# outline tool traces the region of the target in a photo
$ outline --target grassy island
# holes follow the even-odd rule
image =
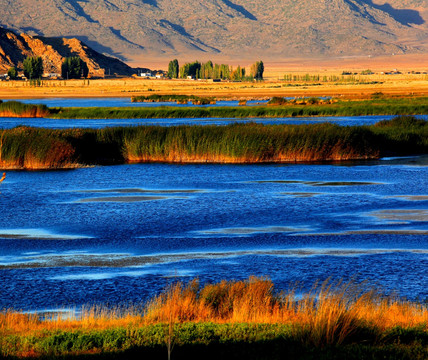
[[[422,360],[428,357],[428,310],[426,305],[390,298],[385,298],[372,291],[365,291],[350,284],[324,284],[298,297],[291,291],[287,293],[275,292],[272,282],[265,278],[251,278],[246,281],[227,281],[201,286],[196,279],[186,284],[176,283],[144,305],[129,309],[112,309],[94,308],[84,311],[80,316],[63,319],[54,315],[42,319],[38,316],[8,311],[0,312],[0,357],[7,359],[17,359],[38,357],[52,359],[98,358],[103,359],[166,359],[168,353],[174,359],[285,359],[401,359]]]
[[[41,169],[70,168],[89,165],[117,164],[137,162],[208,163],[259,163],[336,161],[366,159],[374,159],[388,155],[428,154],[428,121],[418,119],[408,116],[380,122],[372,126],[359,126],[345,127],[328,123],[305,125],[267,125],[252,123],[217,126],[186,125],[169,127],[152,126],[119,127],[99,129],[76,129],[56,130],[21,126],[12,129],[0,130],[0,167],[6,169]]]
[[[272,105],[263,106],[197,107],[176,107],[120,108],[103,108],[99,107],[87,108],[62,108],[50,109],[50,117],[56,118],[73,119],[114,118],[237,118],[260,117],[298,117],[321,116],[352,116],[375,115],[413,115],[428,114],[428,98],[400,98],[394,99],[388,98],[354,101],[315,101],[314,97],[306,101],[298,101],[282,102],[277,97]]]
[[[368,100],[359,100],[355,101],[334,99],[324,100],[320,98],[302,98],[289,101],[281,97],[273,97],[267,105],[257,106],[244,106],[245,100],[238,106],[217,106],[201,107],[194,106],[176,107],[170,106],[148,107],[96,107],[74,108],[49,108],[44,105],[32,105],[11,101],[0,103],[0,117],[47,117],[63,119],[132,119],[161,118],[249,118],[256,117],[260,118],[267,117],[272,118],[293,117],[330,116],[400,115],[421,115],[428,114],[428,97],[402,98],[385,98],[381,96]],[[131,97],[133,102],[160,102],[173,101],[186,104],[189,100],[195,105],[202,105],[215,104],[216,98],[201,97],[190,95],[156,95]]]
[[[154,95],[142,96],[135,96],[131,97],[131,102],[175,102],[178,104],[187,104],[190,100],[195,105],[202,105],[215,104],[216,102],[215,98],[205,97],[201,97],[193,95],[182,95],[176,94],[166,95],[152,94]]]

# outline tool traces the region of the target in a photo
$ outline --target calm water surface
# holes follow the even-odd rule
[[[351,126],[372,125],[384,119],[390,120],[395,116],[357,116],[353,117],[323,117],[281,118],[245,118],[241,119],[233,118],[195,118],[173,119],[72,119],[74,120],[60,119],[30,118],[0,118],[0,128],[11,128],[22,125],[57,129],[74,128],[100,128],[120,126],[155,125],[163,126],[186,125],[225,125],[235,123],[245,123],[254,122],[268,125],[273,124],[290,124],[294,125],[305,124],[313,124],[327,122],[343,126]],[[428,114],[416,117],[428,120]]]
[[[2,214],[0,218],[0,308],[13,308],[27,311],[73,307],[89,303],[127,303],[146,299],[176,279],[184,280],[197,277],[203,282],[225,279],[244,279],[251,275],[270,276],[278,289],[285,289],[298,281],[303,290],[311,287],[315,281],[329,278],[369,282],[386,293],[424,301],[428,299],[428,157],[389,159],[372,162],[337,165],[191,165],[149,164],[86,168],[69,171],[30,172],[8,172],[6,180],[0,185]]]

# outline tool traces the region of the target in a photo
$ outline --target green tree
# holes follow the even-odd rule
[[[196,61],[192,63],[187,63],[183,65],[180,69],[180,78],[187,78],[187,76],[192,76],[196,78],[200,73],[201,67],[201,63],[200,63],[197,61]]]
[[[225,64],[221,64],[220,67],[220,78],[224,79],[222,80],[229,79],[230,79],[230,70],[229,65]]]
[[[256,74],[254,76],[255,79],[258,80],[263,80],[264,66],[263,62],[261,61],[257,62],[256,63]]]
[[[15,67],[11,67],[10,69],[9,67],[7,74],[11,80],[15,80],[16,79],[18,74],[17,75],[17,71]]]
[[[213,74],[213,78],[216,79],[217,79],[221,78],[220,73],[221,73],[220,69],[220,65],[218,64],[214,64]]]
[[[262,61],[258,61],[251,66],[251,77],[252,75],[254,79],[259,80],[263,80],[264,66],[263,62]]]
[[[74,79],[87,78],[89,71],[87,64],[83,60],[78,57],[68,57],[64,59],[61,68],[61,76],[65,79]]]
[[[168,71],[168,77],[173,78],[178,78],[179,76],[179,64],[177,59],[175,59],[169,62]]]
[[[41,57],[28,57],[24,60],[23,65],[24,75],[29,79],[40,79],[43,74],[43,61]]]
[[[200,78],[207,79],[213,78],[213,68],[214,66],[211,60],[210,60],[206,63],[201,64]]]

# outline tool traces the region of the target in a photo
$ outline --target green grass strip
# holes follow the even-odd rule
[[[166,358],[168,345],[173,359],[191,359],[195,358],[220,359],[336,359],[426,359],[428,355],[428,333],[422,328],[396,328],[383,332],[378,329],[362,325],[356,326],[355,331],[341,345],[316,345],[310,342],[311,337],[306,329],[284,324],[233,324],[193,323],[159,324],[138,327],[114,328],[106,330],[76,331],[63,331],[45,332],[33,335],[12,335],[3,337],[0,341],[0,355],[5,359],[13,359],[20,354],[29,354],[48,359],[85,358],[85,354],[92,353],[92,357],[107,359],[120,359],[138,358],[151,359]]]
[[[390,115],[415,115],[428,114],[428,98],[403,99],[385,99],[358,101],[342,101],[328,104],[269,106],[203,107],[157,107],[137,108],[133,107],[123,108],[107,108],[103,107],[83,108],[59,108],[51,109],[51,117],[55,118],[74,119],[117,118],[236,118],[269,117],[275,118],[282,117],[338,116]]]

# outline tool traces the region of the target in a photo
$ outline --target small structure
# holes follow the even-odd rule
[[[44,73],[42,77],[45,78],[53,79],[57,79],[61,77],[61,74],[57,73]]]

